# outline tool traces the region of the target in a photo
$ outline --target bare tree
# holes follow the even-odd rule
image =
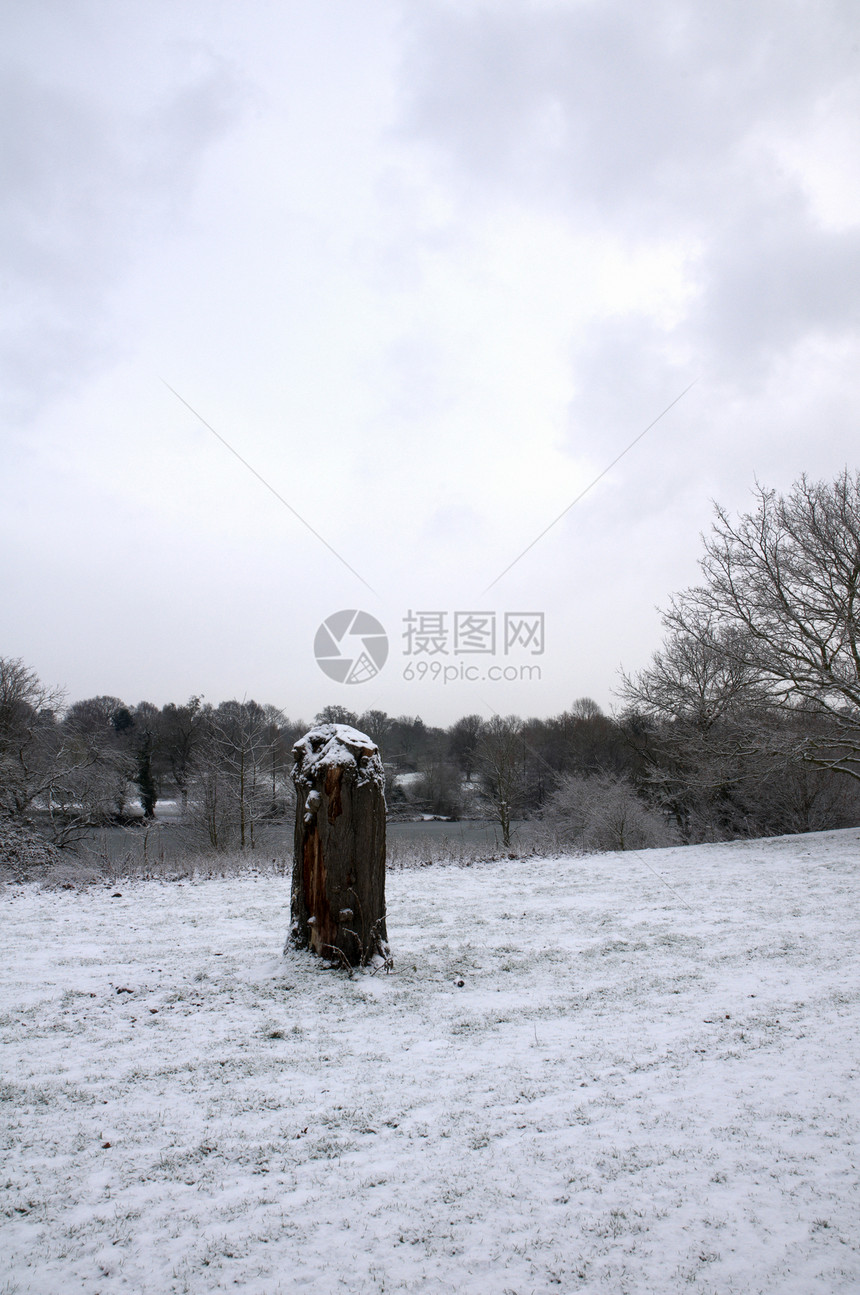
[[[385,739],[391,729],[393,721],[386,712],[376,709],[371,709],[359,714],[356,725],[357,729],[371,738],[372,740],[382,751]]]
[[[721,670],[763,690],[783,712],[828,722],[800,729],[796,749],[809,761],[860,780],[860,473],[845,470],[832,483],[812,482],[802,476],[785,498],[758,485],[755,510],[734,521],[720,507],[701,562],[705,582],[674,599],[665,619],[669,631],[688,638],[704,648],[717,648]]]
[[[188,807],[190,783],[204,728],[202,717],[202,702],[200,697],[192,696],[187,703],[181,706],[169,703],[162,708],[159,723],[161,737],[162,755],[174,785],[179,794],[183,813],[187,813]]]
[[[77,703],[61,718],[62,692],[43,686],[35,672],[18,659],[0,658],[0,810],[15,817],[33,814],[57,844],[68,845],[95,825],[109,820],[124,800],[129,768],[116,748],[115,734],[110,724],[110,711],[121,702],[114,698]]]
[[[66,757],[71,756],[71,766],[79,772],[73,777],[59,776],[53,792],[55,801],[67,815],[76,807],[84,808],[89,803],[93,822],[102,822],[110,816],[121,820],[126,814],[137,765],[129,738],[134,726],[133,714],[120,698],[106,694],[74,702],[66,711],[62,723]]]
[[[221,703],[217,708],[205,707],[202,716],[205,731],[195,762],[195,798],[198,814],[203,819],[211,846],[225,849],[235,842],[242,849],[255,848],[259,823],[271,815],[273,768],[277,794],[278,754],[281,736],[274,717],[281,714],[251,701],[234,701]]]
[[[584,696],[577,699],[573,702],[569,713],[575,718],[583,720],[595,720],[601,718],[603,713],[599,705],[590,697]]]
[[[664,617],[668,632],[663,648],[654,654],[650,666],[635,677],[624,676],[620,693],[626,702],[652,715],[669,717],[701,735],[707,734],[715,726],[728,719],[748,714],[751,709],[768,705],[768,697],[760,672],[748,658],[741,638],[732,627],[724,628],[713,614],[701,614],[694,608],[688,608],[683,626]]]
[[[24,815],[35,802],[46,795],[53,779],[62,742],[57,723],[57,712],[64,698],[60,691],[46,687],[35,672],[18,659],[0,657],[0,810],[16,816]]]
[[[841,822],[855,800],[831,791],[829,776],[836,773],[860,781],[860,670],[857,599],[860,576],[860,476],[844,473],[830,485],[800,480],[785,499],[758,487],[756,509],[733,523],[720,508],[701,563],[705,582],[675,597],[663,619],[667,637],[649,666],[635,677],[624,676],[620,691],[629,708],[624,720],[626,733],[648,768],[648,780],[675,817],[686,839],[790,829],[805,822],[820,822],[826,806]],[[817,767],[823,775],[811,780],[799,774],[800,762]]]
[[[512,819],[522,810],[525,796],[527,768],[527,751],[522,736],[522,723],[520,718],[495,716],[484,724],[477,747],[476,758],[484,795],[491,805],[502,832],[503,846],[507,849],[510,845]]]
[[[323,708],[315,717],[315,724],[324,724],[337,723],[349,726],[355,726],[358,722],[358,717],[356,713],[339,704],[330,704]]]
[[[439,760],[430,760],[410,788],[410,798],[416,806],[430,813],[455,819],[459,817],[462,809],[462,792],[458,767],[448,762]]]
[[[449,729],[449,754],[456,761],[466,778],[467,782],[471,782],[476,763],[478,745],[484,724],[481,716],[473,714],[462,717]]]
[[[733,817],[734,789],[748,775],[747,762],[759,749],[761,736],[767,725],[768,700],[756,671],[725,648],[728,632],[722,630],[712,617],[693,617],[690,629],[669,628],[663,648],[654,654],[650,666],[634,677],[623,676],[620,693],[629,708],[623,719],[628,740],[644,759],[645,781],[654,797],[671,813],[686,841],[731,834],[728,821]]]

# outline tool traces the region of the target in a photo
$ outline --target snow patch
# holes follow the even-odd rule
[[[4,950],[0,971],[3,1266],[0,1289],[27,1295],[134,1291],[136,1295],[277,1295],[277,1291],[478,1295],[625,1292],[629,1295],[853,1295],[860,1287],[857,1068],[860,1047],[860,875],[857,829],[789,838],[575,858],[531,859],[393,873],[387,881],[388,919],[398,969],[391,976],[340,976],[299,953],[278,957],[290,889],[279,876],[242,876],[178,885],[136,882],[57,893],[19,882],[2,891]]]

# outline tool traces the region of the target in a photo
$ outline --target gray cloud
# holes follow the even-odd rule
[[[619,0],[543,10],[518,4],[481,8],[428,4],[413,14],[404,78],[406,125],[447,149],[467,173],[491,183],[532,183],[584,205],[591,204],[602,219],[618,219],[626,211],[677,220],[679,201],[690,215],[707,213],[715,193],[726,199],[727,168],[736,171],[738,145],[762,125],[804,123],[816,101],[856,76],[858,56],[854,20],[847,5],[829,3],[787,11],[783,4],[701,6],[690,0],[667,0],[648,7]]]
[[[782,173],[772,141],[789,139],[842,94],[844,104],[860,105],[856,9],[836,0],[813,6],[728,3],[717,6],[675,0],[649,5],[602,1],[563,8],[511,4],[469,7],[429,4],[413,15],[403,81],[404,130],[433,146],[464,201],[492,196],[561,208],[578,230],[600,229],[633,240],[679,240],[697,248],[694,293],[686,318],[665,338],[663,366],[671,370],[670,350],[682,341],[697,369],[734,370],[741,386],[763,375],[774,355],[811,333],[835,334],[858,327],[856,290],[860,234],[825,231],[814,217],[799,180]],[[629,325],[618,324],[618,359],[629,355]],[[612,323],[601,328],[601,347],[611,346]],[[649,359],[656,360],[654,336],[648,339]]]
[[[810,334],[834,336],[860,327],[860,300],[856,289],[860,279],[860,230],[832,232],[818,228],[802,201],[788,199],[780,203],[763,200],[712,231],[708,254],[704,262],[702,292],[691,312],[691,331],[731,366],[739,381]]]
[[[79,383],[116,352],[108,305],[109,291],[134,259],[139,242],[163,235],[190,194],[204,151],[227,130],[242,108],[242,93],[234,77],[221,63],[190,56],[185,82],[168,94],[131,85],[123,98],[106,107],[95,81],[91,90],[8,59],[0,90],[0,164],[4,193],[0,224],[2,311],[0,315],[0,376],[6,413],[15,424],[27,421],[44,401]]]

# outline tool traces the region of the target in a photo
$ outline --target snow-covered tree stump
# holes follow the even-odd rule
[[[385,909],[385,823],[384,774],[377,746],[365,735],[345,724],[321,724],[312,729],[293,746],[294,767],[293,774],[297,795],[289,943],[296,947],[310,949],[330,961],[351,966],[366,965],[379,956],[390,965]]]

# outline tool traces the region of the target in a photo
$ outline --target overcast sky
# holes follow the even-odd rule
[[[694,579],[714,499],[733,510],[749,508],[755,480],[784,491],[802,471],[823,479],[860,464],[860,27],[856,2],[749,0],[450,0],[206,0],[4,0],[0,13],[2,204],[2,417],[0,655],[21,657],[72,700],[107,692],[132,703],[252,697],[308,719],[327,702],[449,723],[463,713],[551,715],[585,694],[610,709],[620,667],[641,669],[662,639],[658,607]],[[330,681],[313,659],[317,626],[340,609],[363,609],[381,621],[391,643],[387,663],[374,678],[352,685]],[[495,613],[496,655],[455,652],[455,612]],[[446,613],[438,653],[404,654],[408,613]],[[486,588],[692,381],[696,384],[488,593]],[[544,653],[503,643],[505,613],[545,613]],[[436,661],[450,679],[403,679],[404,669]],[[327,544],[323,543],[200,421],[204,419]],[[541,678],[484,679],[491,665],[504,675],[538,665]],[[468,664],[477,680],[451,679]]]

